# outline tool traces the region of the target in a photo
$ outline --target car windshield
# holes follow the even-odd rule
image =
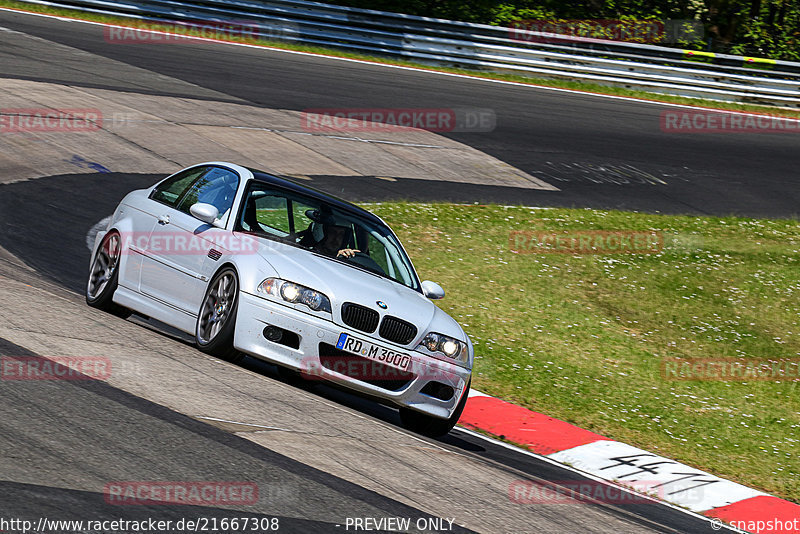
[[[236,226],[237,230],[248,232],[309,250],[354,267],[363,269],[398,282],[418,291],[419,283],[410,261],[396,237],[389,228],[380,223],[340,209],[320,199],[277,188],[269,184],[252,180],[242,202],[242,207]]]

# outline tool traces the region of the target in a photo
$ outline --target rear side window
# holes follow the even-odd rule
[[[184,194],[191,186],[195,180],[208,170],[208,167],[198,167],[183,171],[169,178],[157,186],[155,190],[151,193],[150,198],[159,202],[175,207]]]

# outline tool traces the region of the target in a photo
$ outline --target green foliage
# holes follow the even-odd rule
[[[730,49],[732,53],[759,56],[794,61],[800,61],[800,7],[788,1],[775,0],[762,5],[760,9],[755,11],[756,15],[752,19],[744,20]]]
[[[784,60],[800,60],[800,4],[794,0],[595,0],[588,2],[545,0],[494,1],[488,0],[328,0],[334,4],[470,22],[506,26],[515,21],[536,20],[558,21],[588,19],[625,20],[676,20],[695,21],[702,24],[706,38],[679,38],[672,46]]]

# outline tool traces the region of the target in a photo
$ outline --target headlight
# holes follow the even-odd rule
[[[283,299],[289,302],[296,303],[301,297],[302,291],[301,287],[295,284],[288,282],[284,282],[280,287],[280,294]]]
[[[301,303],[307,306],[314,311],[320,311],[331,312],[331,306],[330,301],[327,296],[317,291],[307,287],[277,278],[267,278],[258,287],[259,292],[264,293],[291,303]]]
[[[436,352],[439,348],[439,335],[434,333],[428,333],[422,341],[422,344],[431,352]]]
[[[430,332],[421,341],[420,346],[424,346],[429,352],[439,352],[450,358],[466,364],[468,356],[468,349],[466,343],[450,337],[438,333]]]
[[[442,352],[447,356],[452,358],[456,356],[460,349],[459,343],[454,340],[448,339],[440,344]]]

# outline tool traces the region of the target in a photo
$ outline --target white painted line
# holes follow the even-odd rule
[[[419,148],[446,148],[442,146],[422,144],[399,142],[380,140],[364,139],[356,137],[352,137],[328,135],[323,135],[326,137],[339,140],[354,141],[369,143],[394,145]]]
[[[628,494],[633,494],[629,489],[603,478],[569,465],[564,464],[549,457],[540,455],[532,452],[489,437],[474,431],[458,426],[457,430],[465,433],[473,437],[478,438],[521,454],[527,455],[550,464],[580,475],[590,480],[609,484]],[[635,495],[640,498],[650,500],[655,504],[667,507],[693,517],[706,521],[711,525],[712,523],[730,532],[735,532],[743,534],[747,534],[746,531],[738,529],[726,524],[722,524],[705,516],[694,511],[689,510],[665,501],[658,500],[648,496],[636,492]],[[715,528],[714,531],[719,532],[720,530]]]
[[[479,397],[492,397],[489,395],[481,392],[471,388],[468,394],[468,398]]]
[[[182,38],[225,45],[265,50],[276,52],[348,62],[379,68],[389,68],[427,74],[457,78],[481,82],[492,83],[538,90],[564,93],[647,104],[684,109],[717,111],[736,115],[751,116],[763,116],[766,115],[752,112],[726,110],[722,109],[671,103],[640,98],[611,95],[571,89],[542,86],[534,84],[492,79],[407,66],[395,65],[357,59],[346,58],[320,53],[313,53],[263,46],[232,42],[192,36],[182,36]],[[24,14],[62,21],[125,29],[131,27],[76,19],[70,19],[59,16],[30,12],[0,7],[0,11],[7,11],[19,14]],[[161,35],[174,35],[170,33],[136,28],[138,32],[149,33]],[[786,118],[785,120],[800,123],[800,119]]]
[[[750,498],[767,494],[699,470],[665,457],[619,442],[602,440],[558,452],[547,456],[557,461],[568,464],[605,479],[617,481],[622,484],[629,483],[637,487],[645,487],[654,492],[660,498],[697,512],[705,511],[725,506]]]

